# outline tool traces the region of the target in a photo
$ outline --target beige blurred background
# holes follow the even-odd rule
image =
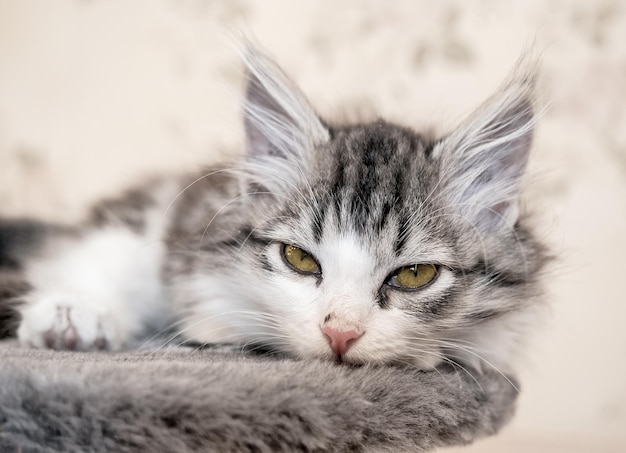
[[[544,58],[539,92],[546,110],[537,134],[528,205],[538,213],[539,230],[560,257],[547,281],[554,310],[529,354],[517,417],[500,435],[459,451],[508,452],[626,452],[626,160],[626,1],[580,1],[403,1],[361,0],[300,2],[286,1],[132,0],[0,0],[0,214],[33,216],[70,221],[80,217],[88,203],[152,173],[192,168],[241,149],[240,103],[243,74],[231,41],[242,31],[258,40],[299,84],[321,112],[333,117],[354,109],[374,111],[408,125],[449,129],[497,86],[525,46],[534,41]]]

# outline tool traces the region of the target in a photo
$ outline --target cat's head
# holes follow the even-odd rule
[[[318,117],[305,98],[273,62],[252,49],[245,54],[249,73],[245,109],[247,175],[244,182],[245,202],[239,207],[248,221],[245,243],[239,249],[238,264],[256,304],[264,314],[258,326],[270,343],[298,356],[334,358],[339,355],[347,362],[409,362],[428,369],[446,357],[476,364],[478,357],[495,360],[508,355],[518,331],[524,329],[538,293],[536,280],[543,262],[542,249],[527,228],[519,203],[520,186],[527,162],[535,122],[532,96],[534,77],[527,67],[519,67],[500,90],[454,131],[437,139],[382,120],[367,123],[333,126]]]

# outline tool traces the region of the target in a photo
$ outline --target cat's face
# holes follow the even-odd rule
[[[454,282],[452,266],[458,267],[453,248],[454,237],[443,236],[445,222],[431,220],[441,206],[434,191],[438,177],[438,165],[432,161],[432,143],[425,142],[410,131],[380,122],[335,130],[327,143],[315,149],[310,167],[291,190],[284,192],[283,204],[272,211],[274,219],[263,223],[255,233],[273,242],[262,252],[267,262],[266,276],[271,278],[275,291],[270,309],[284,322],[282,328],[290,339],[288,348],[303,356],[332,357],[341,353],[343,360],[377,362],[418,357],[422,367],[439,361],[438,345],[424,345],[421,339],[432,338],[446,320],[445,312],[450,310],[449,296]]]
[[[329,142],[315,149],[312,160],[281,194],[279,198],[256,198],[254,242],[262,244],[248,258],[257,271],[251,274],[252,286],[261,289],[265,310],[273,315],[277,341],[284,349],[304,357],[340,357],[349,362],[379,362],[402,361],[428,368],[440,362],[463,331],[521,304],[523,290],[508,285],[514,280],[527,281],[524,266],[527,252],[508,226],[467,218],[445,186],[444,142],[425,141],[412,131],[380,122],[333,130]]]
[[[504,354],[512,327],[511,313],[523,312],[532,294],[541,261],[541,249],[528,232],[518,212],[518,188],[527,158],[533,121],[528,79],[515,80],[456,131],[438,140],[425,139],[413,131],[381,121],[366,124],[329,128],[322,123],[299,93],[273,64],[256,53],[249,56],[250,76],[246,109],[248,152],[246,192],[239,207],[245,240],[238,244],[237,254],[225,253],[223,269],[237,269],[239,292],[260,313],[256,320],[247,319],[248,341],[257,341],[303,357],[337,358],[350,362],[406,362],[428,369],[447,357],[473,363],[478,356]]]

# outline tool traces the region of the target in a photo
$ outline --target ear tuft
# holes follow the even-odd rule
[[[531,147],[534,127],[536,122],[534,111],[534,92],[538,65],[536,60],[530,61],[528,57],[523,57],[500,90],[489,99],[454,132],[441,142],[439,152],[442,156],[442,176],[449,201],[457,206],[464,216],[479,228],[511,227],[517,222],[519,190]]]
[[[251,45],[247,44],[243,53],[243,59],[247,68],[248,78],[244,108],[244,116],[247,153],[252,157],[276,156],[289,159],[295,158],[301,161],[307,158],[306,154],[315,146],[328,141],[329,133],[304,96],[276,64]]]

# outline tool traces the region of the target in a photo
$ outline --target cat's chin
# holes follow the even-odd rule
[[[417,359],[392,359],[380,360],[382,359],[374,360],[365,360],[362,358],[352,358],[345,356],[347,357],[336,358],[332,359],[338,364],[358,367],[359,366],[399,366],[403,367],[406,366],[417,369],[421,371],[427,371],[435,369],[441,362],[435,363],[430,363]]]
[[[443,362],[443,359],[435,358],[427,360],[419,357],[403,356],[385,356],[363,353],[365,352],[355,353],[350,351],[346,354],[341,356],[335,356],[332,352],[312,355],[318,360],[332,362],[340,365],[357,366],[385,366],[389,365],[402,366],[407,366],[424,371],[433,370]],[[301,358],[306,359],[312,357],[308,354],[299,354]]]

